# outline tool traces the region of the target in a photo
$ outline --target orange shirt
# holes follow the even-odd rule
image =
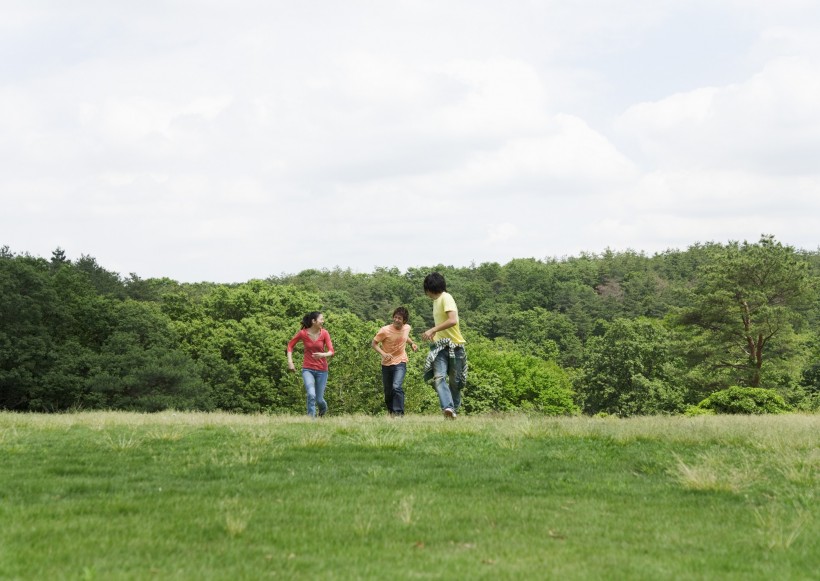
[[[408,340],[411,329],[411,325],[405,324],[401,329],[397,329],[394,325],[390,324],[381,328],[373,339],[377,343],[381,343],[382,350],[390,355],[390,358],[382,361],[382,365],[387,366],[395,365],[403,362],[407,364],[408,358],[405,349],[405,345]]]

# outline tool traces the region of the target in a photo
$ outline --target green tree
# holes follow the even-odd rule
[[[66,260],[58,258],[48,262],[28,255],[0,258],[0,407],[23,410],[36,409],[53,410],[62,409],[78,399],[79,394],[73,392],[73,388],[82,383],[82,375],[74,377],[69,370],[76,369],[81,375],[84,365],[70,360],[83,360],[98,345],[105,328],[99,301],[87,280]],[[38,394],[49,392],[54,396],[45,400],[42,406],[37,403]],[[49,382],[60,376],[66,380],[54,386]]]
[[[326,319],[325,327],[331,335],[336,353],[329,363],[329,372],[326,396],[333,413],[381,413],[384,407],[380,360],[371,346],[372,339],[378,329],[378,325],[365,322],[352,313],[344,311],[340,312],[327,311],[325,315]],[[406,377],[404,388],[407,393],[411,388]]]
[[[566,314],[549,311],[540,307],[536,307],[530,310],[511,313],[508,318],[500,322],[502,332],[498,334],[515,342],[522,351],[543,359],[556,361],[565,366],[574,367],[580,364],[582,353],[582,345],[577,335],[577,329],[571,319]]]
[[[603,324],[605,331],[602,335],[592,337],[587,341],[582,373],[578,378],[578,393],[584,411],[591,414],[602,412],[624,416],[657,413],[672,413],[682,411],[684,404],[684,392],[673,379],[675,375],[674,344],[670,333],[660,321],[647,318],[619,319]]]
[[[99,265],[94,257],[83,255],[73,263],[77,270],[84,273],[90,283],[97,291],[101,295],[124,298],[126,293],[126,289],[118,273],[107,270]]]
[[[754,387],[760,386],[765,364],[777,365],[800,351],[795,330],[803,323],[800,308],[804,306],[812,288],[806,261],[792,248],[774,240],[773,236],[762,236],[758,243],[736,242],[712,248],[711,259],[698,270],[699,281],[691,297],[692,306],[683,310],[681,321],[698,329],[692,354],[696,363],[712,369],[732,371],[728,377],[736,379],[734,383]]]
[[[57,268],[69,262],[64,249],[57,247],[52,253],[51,263],[52,267]]]
[[[281,410],[297,411],[301,406],[297,383],[286,371],[285,347],[287,342],[299,328],[299,322],[304,313],[321,308],[318,296],[290,286],[255,280],[238,285],[218,285],[208,289],[183,288],[163,296],[162,310],[172,318],[174,330],[179,335],[181,348],[199,365],[203,379],[210,389],[214,403],[220,409],[242,412]]]

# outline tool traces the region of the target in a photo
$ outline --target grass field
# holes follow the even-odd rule
[[[361,416],[333,417],[318,421],[292,417],[172,413],[149,415],[118,413],[27,415],[0,413],[0,579],[817,579],[820,566],[820,525],[816,498],[820,481],[820,415],[614,419],[517,416],[463,417],[451,423],[437,417],[411,416],[401,420]]]

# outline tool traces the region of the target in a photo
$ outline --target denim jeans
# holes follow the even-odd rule
[[[316,417],[316,406],[318,405],[319,411],[319,415],[324,415],[328,407],[324,399],[324,395],[328,377],[328,372],[304,368],[302,368],[302,376],[306,392],[307,406],[307,414],[312,417]]]
[[[381,367],[386,409],[390,415],[404,415],[404,400],[403,383],[406,373],[406,363],[403,362],[395,365],[385,366]]]
[[[451,408],[456,412],[461,404],[461,391],[455,380],[455,369],[449,369],[449,351],[443,348],[437,355],[433,362],[434,380],[434,387],[438,395],[440,401],[441,409]],[[455,349],[455,355],[456,359],[465,359],[465,349],[461,346]]]

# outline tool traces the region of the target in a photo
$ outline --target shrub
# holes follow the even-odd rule
[[[714,393],[699,403],[698,408],[713,411],[720,414],[750,414],[783,413],[789,411],[789,407],[781,396],[776,391],[769,389],[733,386]]]
[[[464,408],[466,412],[475,413],[491,411],[536,410],[549,415],[572,415],[579,411],[573,400],[574,395],[568,375],[556,362],[543,360],[534,356],[518,352],[510,341],[502,340],[489,341],[479,338],[471,341],[468,352],[469,372],[464,397]]]
[[[715,415],[715,411],[712,409],[702,408],[698,406],[690,406],[692,405],[686,407],[683,415],[691,417],[696,416]]]

